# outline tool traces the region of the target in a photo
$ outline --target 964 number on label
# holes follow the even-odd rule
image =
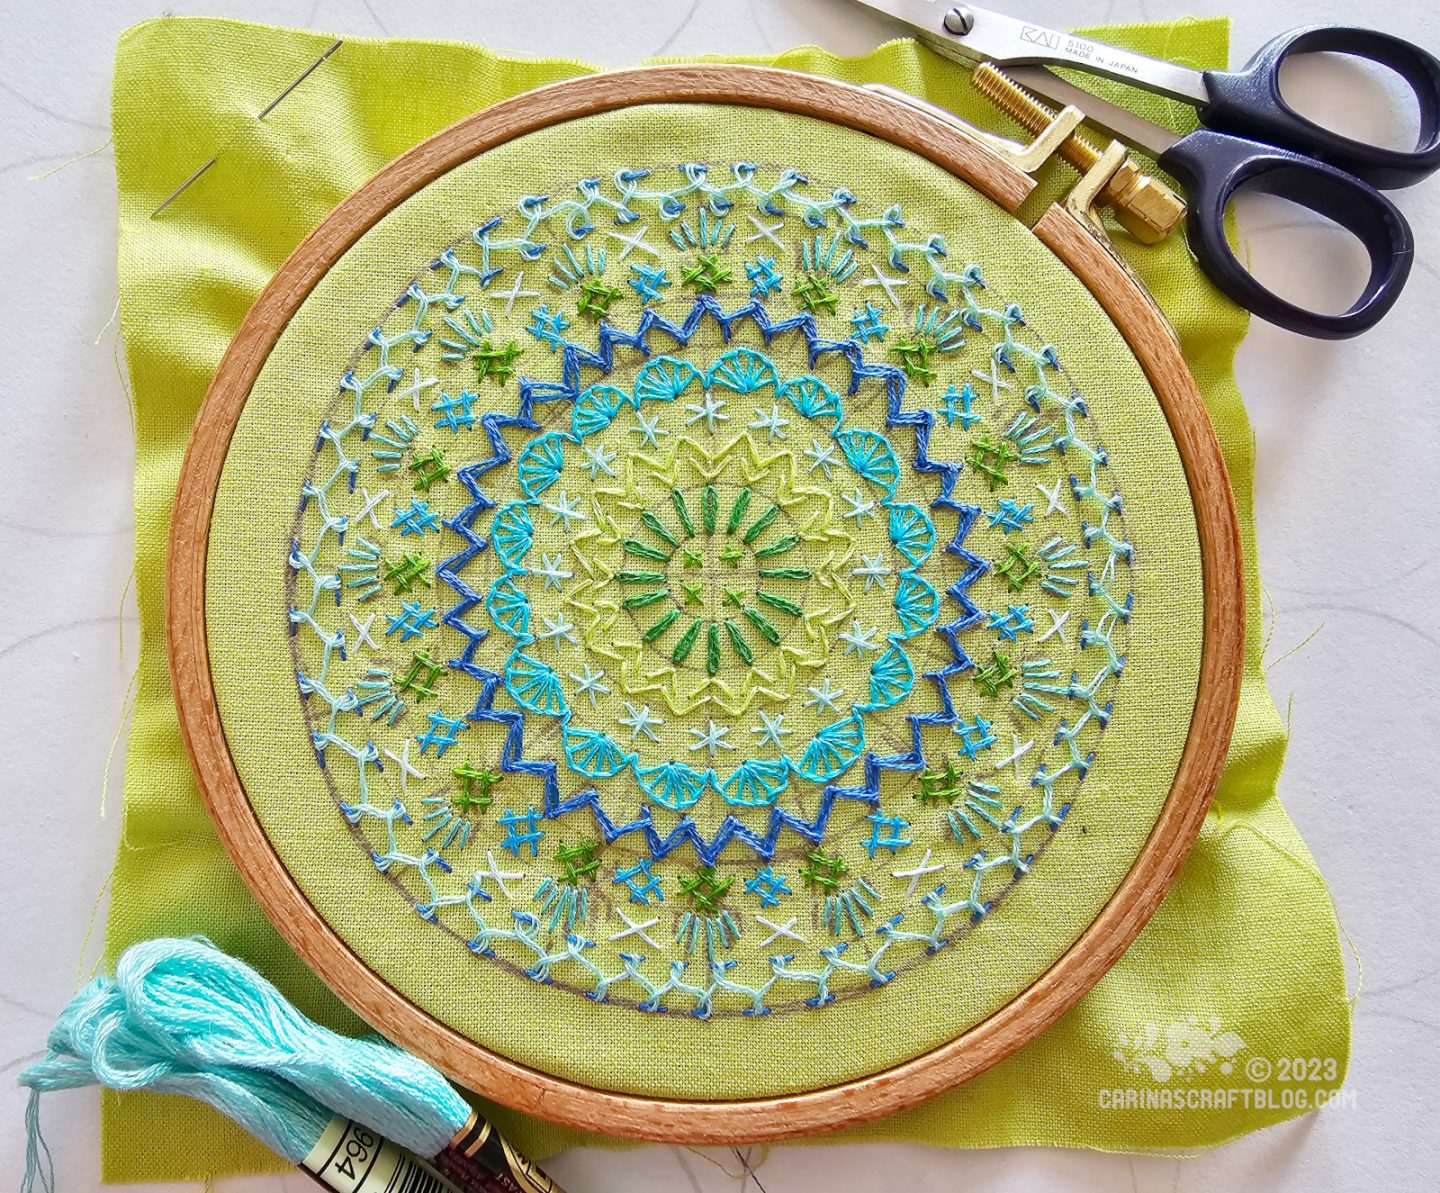
[[[339,1193],[459,1193],[456,1187],[414,1156],[360,1124],[338,1116],[330,1123],[301,1166],[322,1185]]]

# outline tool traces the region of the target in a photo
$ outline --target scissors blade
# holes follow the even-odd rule
[[[1069,82],[1042,66],[1006,67],[1005,74],[1016,83],[1039,96],[1061,106],[1074,106],[1084,113],[1087,122],[1131,146],[1148,152],[1157,157],[1173,146],[1180,138],[1178,134]]]
[[[896,18],[909,26],[919,40],[947,58],[971,65],[988,60],[1000,65],[1053,65],[1111,77],[1148,91],[1200,106],[1211,100],[1202,73],[1182,66],[1039,25],[971,4],[952,4],[939,0],[860,0],[866,6]]]

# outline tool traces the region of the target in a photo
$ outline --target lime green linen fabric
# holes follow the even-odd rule
[[[938,1047],[1007,1004],[1054,963],[1118,888],[1148,838],[1184,748],[1200,670],[1200,561],[1190,496],[1177,450],[1151,386],[1094,298],[1017,220],[934,164],[868,135],[794,114],[724,105],[652,105],[531,132],[448,172],[384,216],[330,271],[290,319],[252,389],[230,447],[213,517],[206,584],[210,661],[226,735],[242,781],[275,850],[325,921],[390,985],[441,1021],[512,1059],[582,1084],[643,1095],[717,1100],[781,1095],[862,1077]],[[356,348],[378,326],[390,337],[413,324],[411,305],[395,310],[393,301],[447,244],[509,268],[483,291],[472,283],[464,309],[486,304],[495,343],[525,342],[536,299],[511,305],[494,295],[521,281],[538,289],[555,261],[470,251],[470,232],[537,193],[562,204],[580,179],[651,167],[654,188],[680,177],[673,163],[707,161],[712,178],[729,178],[729,162],[772,163],[760,167],[756,185],[768,189],[782,166],[807,178],[806,196],[857,195],[848,215],[860,221],[899,206],[907,245],[940,235],[955,258],[983,263],[985,289],[977,298],[988,311],[1016,304],[1032,350],[1051,345],[1066,374],[1054,385],[1086,396],[1087,414],[1079,437],[1105,443],[1104,483],[1125,495],[1110,531],[1134,546],[1111,600],[1133,598],[1136,614],[1116,630],[1114,648],[1127,660],[1114,680],[1078,634],[1081,621],[1099,624],[1108,598],[1081,591],[1061,598],[1031,585],[1016,593],[993,571],[966,590],[987,611],[1020,601],[1043,628],[1047,609],[1070,618],[1068,640],[1053,636],[1039,649],[1050,673],[1106,683],[1097,698],[1112,709],[1104,731],[1094,725],[1078,748],[1092,759],[1083,786],[1073,779],[1054,792],[1056,801],[1075,801],[1062,831],[1036,828],[1023,845],[1045,850],[1035,877],[1016,882],[1002,864],[978,897],[1000,901],[981,926],[934,953],[917,943],[886,946],[883,969],[899,976],[875,990],[864,974],[831,974],[826,989],[844,997],[822,1011],[803,1005],[815,987],[788,979],[766,992],[767,1016],[742,1015],[739,992],[720,992],[715,1014],[701,1021],[672,1001],[669,1015],[639,1014],[625,1005],[639,990],[621,980],[602,1003],[577,995],[595,986],[595,971],[563,960],[543,985],[495,961],[480,963],[453,933],[511,926],[505,894],[477,909],[456,904],[438,914],[448,933],[420,920],[411,905],[433,897],[412,883],[411,898],[375,878],[368,849],[418,856],[441,836],[425,821],[381,829],[373,819],[363,848],[335,800],[361,800],[352,766],[336,748],[316,767],[311,732],[325,727],[323,697],[301,703],[295,674],[320,675],[329,693],[343,693],[382,665],[400,672],[413,648],[380,634],[402,597],[378,594],[361,608],[351,587],[338,606],[327,593],[312,605],[313,584],[288,566],[293,541],[320,575],[356,561],[322,531],[319,500],[297,517],[302,477],[321,487],[335,474],[330,448],[316,455],[316,432],[324,419],[333,428],[354,417],[354,395],[334,381],[353,370],[370,377],[373,351],[355,361]],[[533,633],[545,612],[573,618],[579,642],[534,640],[524,648],[572,680],[594,662],[612,686],[596,708],[572,693],[569,728],[613,725],[626,699],[651,700],[664,716],[654,757],[693,761],[693,733],[727,722],[729,696],[696,707],[669,701],[660,683],[640,683],[625,655],[595,652],[657,616],[645,605],[638,622],[586,612],[613,596],[586,576],[604,538],[586,515],[572,528],[551,528],[538,505],[531,514],[536,542],[525,559],[538,567],[544,546],[582,575],[563,601],[535,589],[526,607]],[[914,800],[914,774],[892,770],[880,776],[880,810],[902,817],[913,842],[891,862],[879,848],[866,857],[867,807],[837,802],[818,845],[871,885],[871,927],[900,915],[911,930],[929,931],[936,914],[918,901],[946,880],[947,899],[964,898],[972,877],[950,869],[909,893],[893,876],[932,845],[935,859],[952,856],[955,842],[948,802],[926,808]],[[728,510],[727,468],[743,467],[759,511],[774,469],[806,489],[804,451],[822,425],[795,420],[773,440],[738,430],[769,409],[770,389],[752,395],[723,390],[727,402],[717,435],[690,424],[684,400],[654,403],[656,429],[681,461],[703,450]],[[755,327],[705,325],[682,348],[652,337],[652,352],[672,352],[703,368],[728,350],[762,352],[784,378],[812,375],[830,384],[847,427],[886,428],[885,387],[875,383],[848,393],[850,366],[835,356],[814,362],[800,333],[776,334],[767,344]],[[489,815],[474,818],[474,835],[445,854],[454,873],[431,876],[442,895],[463,891],[489,850],[526,875],[515,911],[535,912],[531,893],[542,878],[563,882],[554,842],[595,833],[588,811],[550,825],[539,855],[505,856],[496,819],[502,810],[542,803],[539,782],[510,774],[497,789]],[[650,861],[649,850],[624,837],[601,853],[601,881],[585,885],[588,911],[577,927],[592,943],[583,954],[607,975],[623,975],[625,953],[643,952],[651,982],[690,961],[687,975],[705,971],[683,944],[670,951],[611,936],[627,895],[609,871]],[[731,963],[726,980],[755,990],[774,975],[769,958],[778,950],[793,955],[788,970],[812,973],[834,941],[828,930],[808,942],[767,943],[755,907],[737,888],[726,910],[734,910],[740,938],[716,954]],[[657,486],[634,457],[635,429],[611,424],[619,474],[637,487],[624,506],[608,478],[595,491],[578,462],[545,493],[624,521],[626,505],[666,510],[672,482]],[[853,527],[853,549],[842,495],[855,491],[839,472],[818,488],[838,493],[832,514],[811,476],[802,521],[826,558],[889,545],[878,518]],[[395,725],[355,720],[350,745],[400,752],[433,710],[457,715],[479,696],[458,674]],[[394,486],[396,511],[414,490],[352,435],[346,453],[356,471],[329,485],[325,502],[333,514]],[[939,687],[922,682],[902,701],[867,718],[866,750],[903,753],[912,715],[940,714]],[[776,908],[802,926],[820,920],[825,892],[797,872],[813,843],[787,832],[767,861],[797,888]],[[433,750],[415,757],[426,775],[407,779],[372,771],[366,790],[370,804],[423,810],[425,795],[448,789],[448,769]],[[953,378],[992,360],[999,320],[969,330],[937,382],[906,388],[904,409],[932,408]],[[833,313],[811,315],[826,339],[845,335],[857,306],[875,296],[869,262],[889,263],[888,241],[870,232],[873,245],[852,248],[859,262]],[[798,684],[833,679],[840,691],[869,691],[860,650],[843,651],[815,622],[820,662]],[[1050,720],[1020,722],[1036,749],[1026,758],[1025,783],[1043,765],[1053,772],[1070,764],[1069,743],[1054,740],[1067,708],[1048,709]],[[422,428],[410,445],[411,458],[442,449],[450,461],[489,455],[489,441],[473,429]],[[686,899],[677,882],[696,868],[689,848],[656,863],[652,873],[668,892],[656,937],[673,936]],[[392,358],[455,389],[456,366],[445,364],[446,324],[416,351],[407,343]],[[1039,499],[1035,485],[1068,483],[1085,449],[1073,445],[1004,489]],[[1008,744],[1012,692],[987,707],[968,679],[953,683],[953,699],[970,720],[986,716]],[[321,662],[320,633],[376,613],[377,650],[348,639],[352,650]],[[909,664],[919,675],[940,671],[955,658],[937,632],[906,639]],[[803,686],[783,706],[784,727],[804,744],[836,716],[804,706]],[[625,773],[593,780],[617,821],[632,819],[642,794]],[[1028,373],[994,399],[975,381],[989,427],[1032,413],[1018,391]],[[500,734],[468,731],[447,758],[500,768]],[[764,638],[748,669],[726,650],[718,672],[739,691],[758,670],[783,690],[784,669],[767,667]],[[895,498],[933,511],[942,483],[938,475],[905,468]],[[1082,540],[1093,505],[1040,521],[1033,538]],[[519,470],[496,469],[482,478],[485,497],[504,509],[524,499]],[[941,416],[926,438],[929,459],[958,459],[970,442]],[[386,557],[423,545],[428,537],[362,524],[356,529]],[[470,662],[503,675],[515,640],[500,629],[478,644]],[[756,245],[744,245],[747,200],[736,199],[738,232],[712,255],[739,274]],[[740,887],[758,860],[742,843],[727,848],[716,863],[721,877]],[[708,793],[686,808],[707,838],[735,807]],[[648,263],[679,279],[690,258],[655,230]],[[425,490],[426,506],[451,516],[470,501],[469,491],[447,480]],[[980,763],[1008,814],[1013,800],[1031,799],[1021,820],[1037,815],[1033,787],[996,785],[1013,777]],[[928,770],[940,771],[955,735],[950,724],[920,733]],[[982,525],[969,529],[966,548],[988,559],[1019,538]],[[814,237],[797,215],[769,217],[788,248],[776,255],[793,271],[797,239]],[[524,758],[553,756],[545,717],[526,710]],[[437,658],[458,658],[467,641],[445,625],[416,637]],[[804,792],[788,789],[755,812],[762,828],[773,809],[814,815]],[[947,552],[937,553],[929,582],[947,589],[970,565]],[[749,591],[737,565],[693,571],[715,588]],[[538,404],[532,417],[559,434],[573,423],[569,404]],[[994,504],[981,472],[961,474],[952,496]],[[606,321],[618,329],[639,318],[640,302],[628,294],[612,301]],[[520,362],[531,379],[559,376],[553,353],[530,351]],[[642,357],[617,349],[606,385],[625,386]],[[515,387],[477,384],[478,402],[513,410]],[[385,401],[378,383],[364,401],[391,421],[410,412],[405,399]],[[861,623],[882,625],[893,595],[849,607]],[[317,620],[292,637],[276,619],[282,608],[307,608]],[[969,853],[1009,854],[1010,839],[965,837]],[[883,945],[871,930],[849,939],[851,963]],[[796,586],[787,594],[820,608],[836,590]],[[692,295],[687,291],[649,309],[680,320]],[[905,431],[889,431],[888,442],[906,462],[916,449]],[[461,577],[478,592],[492,580],[478,559]],[[1100,577],[1109,547],[1100,543],[1081,566]],[[565,251],[558,214],[548,224],[549,253]],[[592,327],[578,315],[567,336],[589,346]],[[729,309],[746,288],[723,282],[716,297]],[[496,942],[500,957],[531,959],[516,942]],[[737,738],[754,722],[758,700],[733,724]],[[499,544],[501,515],[475,528]],[[955,530],[937,511],[934,535],[949,542]],[[772,321],[783,320],[783,293],[767,298]],[[673,463],[673,484],[695,479],[687,463]],[[592,781],[566,779],[558,789],[563,799]],[[601,229],[585,238],[587,249],[613,244]],[[843,634],[853,618],[832,613],[825,622]],[[947,938],[970,913],[945,918]],[[420,605],[447,605],[438,587]],[[730,756],[715,759],[717,775],[728,776]],[[743,1063],[747,1055],[773,1058],[766,1065]]]
[[[139,695],[127,758],[125,822],[106,940],[111,957],[136,940],[163,934],[202,933],[263,969],[304,1009],[346,1030],[362,1029],[289,953],[249,898],[214,836],[190,776],[168,687],[163,646],[163,568],[169,504],[191,420],[230,336],[273,271],[313,225],[385,162],[455,119],[508,95],[590,69],[580,63],[506,61],[476,47],[428,42],[351,40],[261,123],[254,118],[333,38],[226,21],[165,19],[135,27],[121,38],[114,94],[123,331],[138,412],[137,564],[143,640]],[[1037,1144],[1168,1150],[1208,1145],[1295,1113],[1279,1096],[1202,1106],[1184,1090],[1243,1087],[1246,1057],[1329,1056],[1343,1075],[1350,1023],[1335,923],[1323,881],[1273,793],[1285,746],[1282,725],[1263,685],[1253,527],[1251,439],[1230,366],[1246,320],[1205,285],[1177,238],[1154,249],[1125,248],[1176,326],[1225,448],[1245,536],[1250,630],[1240,716],[1227,771],[1193,857],[1141,939],[1071,1015],[1022,1052],[964,1087],[889,1120],[844,1133],[846,1139],[904,1139],[954,1146]],[[281,1166],[247,1137],[196,1105],[158,1097],[105,1095],[104,1171],[108,1180],[198,1179]],[[781,55],[777,65],[897,86],[979,121],[994,123],[960,71],[907,41],[850,61],[807,48]],[[1224,23],[1197,22],[1106,31],[1136,48],[1205,66],[1225,62]],[[541,1156],[587,1138],[496,1112],[521,1146]],[[217,163],[154,219],[158,203],[212,153]],[[1171,1110],[1133,1105],[1113,1089],[1170,1099]],[[1156,101],[1148,116],[1175,121],[1181,114]],[[396,77],[411,81],[403,97],[388,83]],[[1045,191],[1056,194],[1067,180],[1057,174]]]

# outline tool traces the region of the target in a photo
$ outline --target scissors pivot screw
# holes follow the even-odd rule
[[[1165,238],[1184,217],[1186,209],[1183,201],[1166,185],[1139,170],[1130,159],[1126,159],[1099,196],[1100,203],[1111,208],[1118,223],[1143,243],[1154,244]],[[1054,119],[1054,113],[993,65],[985,62],[974,69],[972,78],[978,92],[1031,133],[1041,133]],[[1076,132],[1062,142],[1058,149],[1059,154],[1082,174],[1094,167],[1101,157],[1101,151],[1086,138]]]
[[[953,35],[962,37],[970,33],[974,26],[975,17],[967,8],[960,6],[950,7],[942,19],[943,28]]]

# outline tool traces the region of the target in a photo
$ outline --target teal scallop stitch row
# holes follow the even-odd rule
[[[838,777],[860,757],[865,747],[864,715],[896,705],[911,691],[916,672],[902,644],[935,624],[940,612],[940,594],[919,572],[934,548],[935,528],[927,513],[912,503],[894,500],[900,465],[889,440],[872,429],[846,427],[842,400],[818,378],[808,375],[784,381],[772,360],[752,348],[728,350],[704,372],[684,360],[660,355],[642,366],[629,393],[609,384],[590,385],[575,402],[571,432],[550,431],[532,440],[516,458],[517,480],[526,500],[500,506],[494,516],[491,542],[504,570],[491,586],[485,604],[495,624],[518,641],[504,667],[505,687],[521,709],[562,722],[562,748],[572,769],[588,778],[611,779],[629,768],[648,798],[677,811],[694,805],[709,786],[731,805],[749,807],[773,805],[793,773],[810,782],[823,783]],[[712,385],[746,395],[769,389],[805,420],[816,422],[841,453],[852,475],[877,488],[886,515],[887,537],[899,561],[892,604],[898,625],[887,637],[889,645],[871,666],[868,700],[853,707],[848,716],[820,728],[797,760],[784,751],[778,760],[750,759],[723,778],[711,768],[700,771],[677,761],[646,768],[606,732],[572,727],[570,710],[557,672],[525,651],[533,640],[530,605],[523,581],[531,574],[525,561],[534,535],[531,511],[542,504],[540,496],[557,483],[565,464],[564,449],[606,429],[622,407],[641,410],[647,402],[674,403],[696,386],[707,392]]]

